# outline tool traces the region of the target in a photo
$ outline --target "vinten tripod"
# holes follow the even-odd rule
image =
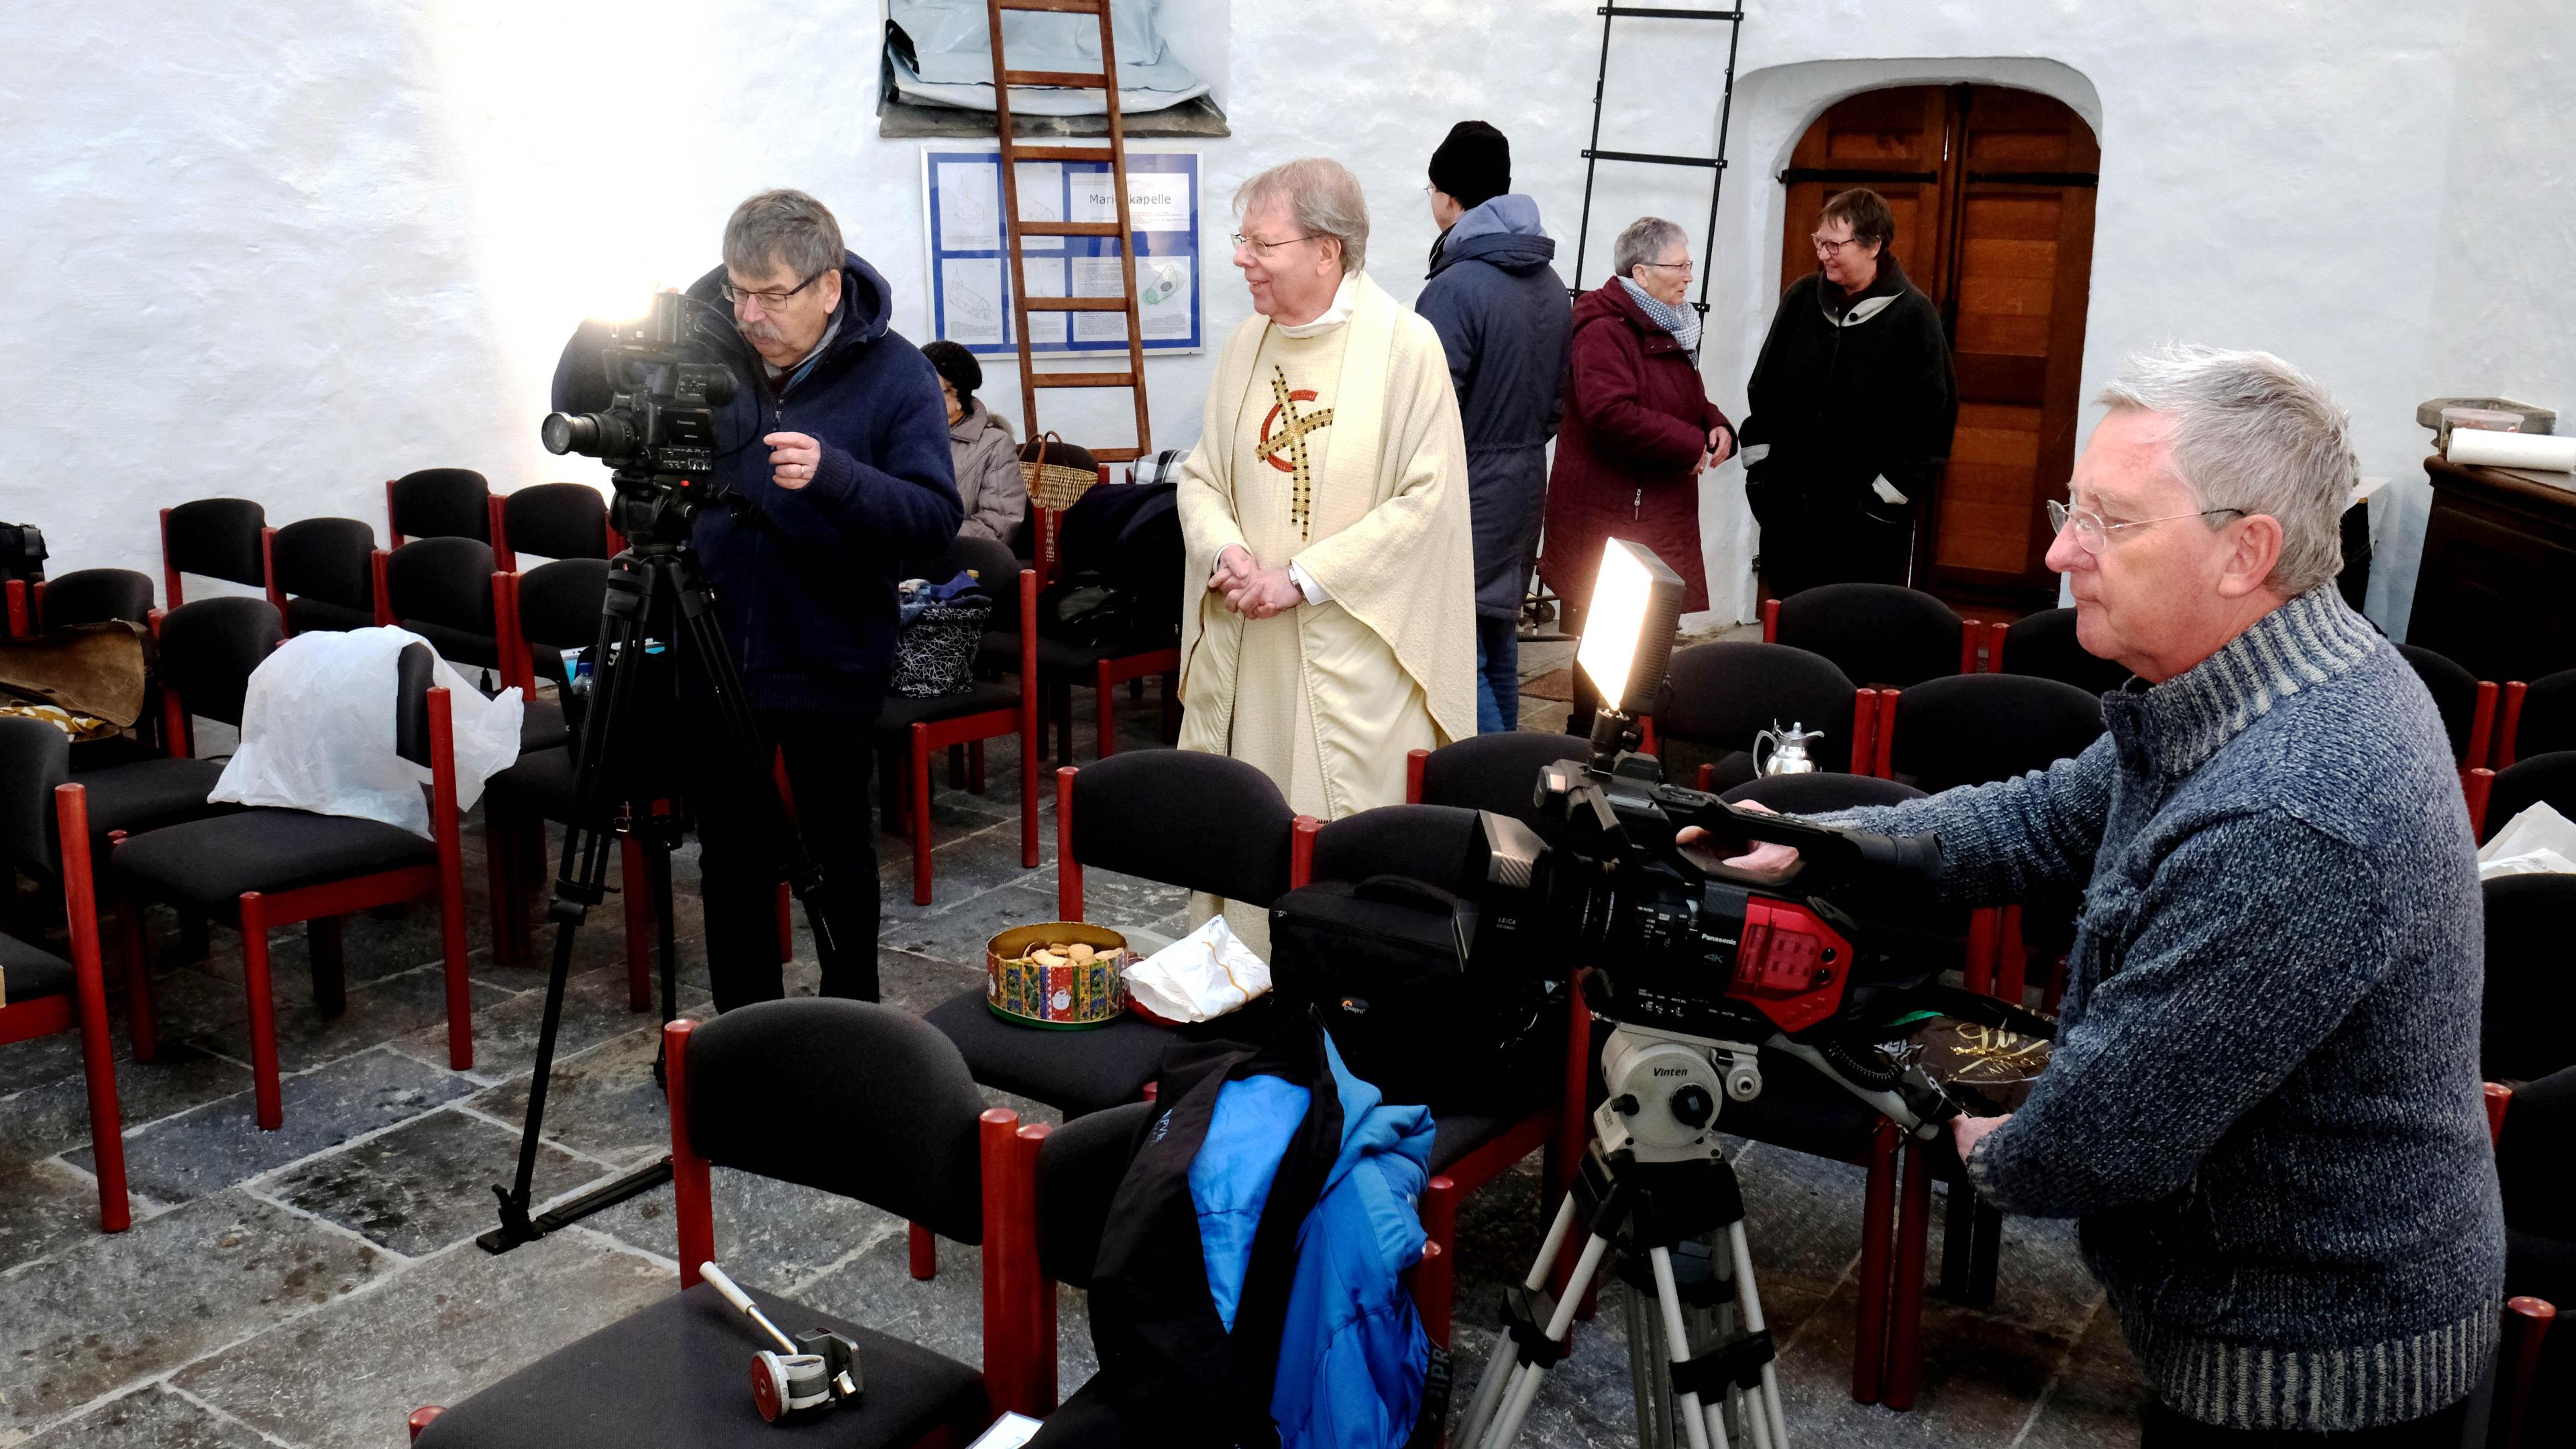
[[[1571,1351],[1567,1335],[1578,1307],[1613,1251],[1626,1283],[1628,1341],[1641,1446],[1730,1449],[1739,1438],[1757,1449],[1788,1449],[1773,1346],[1761,1308],[1746,1232],[1740,1183],[1716,1136],[1718,1111],[1724,1100],[1750,1101],[1763,1089],[1756,1046],[1622,1023],[1602,1051],[1602,1072],[1611,1095],[1592,1116],[1593,1141],[1526,1278],[1505,1293],[1505,1323],[1456,1442],[1471,1449],[1506,1449],[1513,1444],[1549,1370]],[[1775,1038],[1772,1043],[1818,1068],[1914,1133],[1932,1130],[1902,1093],[1858,1086],[1813,1048]],[[1551,1299],[1542,1291],[1578,1223],[1589,1233],[1562,1294]]]
[[[629,741],[639,679],[648,671],[647,627],[658,619],[675,620],[674,676],[693,670],[741,780],[755,788],[773,790],[769,756],[714,612],[714,598],[686,541],[706,475],[621,468],[614,477],[616,523],[631,545],[609,563],[594,661],[595,678],[576,753],[576,787],[548,917],[557,929],[514,1183],[495,1187],[501,1224],[476,1239],[487,1252],[500,1254],[672,1179],[667,1155],[532,1219],[529,1210],[550,1074],[577,932],[591,907],[603,901],[611,839],[624,833],[644,835],[661,903],[658,951],[661,1020],[677,1016],[674,947],[668,900],[668,853],[687,832],[685,817],[639,811],[631,761],[638,752]],[[822,874],[780,808],[789,888],[804,906],[819,957],[829,959],[835,948],[819,899]],[[678,687],[666,706],[676,709],[689,691]],[[612,791],[610,769],[623,776]]]

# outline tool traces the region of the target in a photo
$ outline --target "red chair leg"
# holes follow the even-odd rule
[[[414,1411],[407,1419],[407,1430],[410,1441],[415,1441],[427,1426],[445,1412],[444,1406],[425,1406]]]
[[[470,1070],[475,1062],[471,1018],[471,983],[469,973],[469,943],[461,861],[450,859],[443,870],[440,902],[450,1068],[459,1071]],[[454,850],[454,836],[449,834],[450,850]]]
[[[915,906],[926,906],[931,903],[933,874],[932,851],[930,763],[931,748],[927,723],[915,722],[910,729],[908,764],[908,777],[913,818],[912,849],[914,871],[913,896]]]
[[[2017,1007],[2023,1004],[2026,986],[2027,951],[2022,932],[2022,907],[2016,903],[2001,908],[1998,925],[1999,968],[1996,994]]]
[[[153,984],[143,902],[127,897],[116,902],[123,972],[125,976],[129,1038],[134,1060],[149,1064],[157,1058],[157,1026]]]
[[[1415,1297],[1425,1330],[1433,1343],[1446,1348],[1451,1341],[1454,1289],[1455,1218],[1459,1194],[1454,1181],[1445,1175],[1432,1176],[1419,1203],[1427,1243],[1425,1256],[1415,1271]]]
[[[99,1194],[102,1231],[124,1232],[131,1223],[113,1050],[108,1025],[84,788],[67,783],[56,790],[70,952],[74,967],[84,1072]]]
[[[1109,758],[1114,748],[1114,682],[1108,661],[1102,661],[1095,669],[1095,689],[1097,724],[1097,757],[1101,759]]]
[[[792,889],[783,880],[776,889],[775,898],[776,923],[779,946],[779,959],[782,965],[793,961],[794,954],[794,899]]]
[[[282,1102],[264,902],[258,892],[244,893],[238,902],[253,1062],[256,1123],[263,1130],[277,1130],[282,1124]]]
[[[1869,1151],[1864,1195],[1863,1240],[1858,1279],[1852,1395],[1860,1403],[1878,1403],[1883,1395],[1888,1296],[1896,1194],[1897,1128],[1883,1119],[1878,1124]]]
[[[910,1223],[908,1227],[909,1271],[912,1278],[918,1281],[928,1281],[935,1277],[937,1264],[937,1247],[935,1234],[919,1223]]]
[[[1409,751],[1407,756],[1405,801],[1409,804],[1422,804],[1423,778],[1430,750],[1416,748]]]
[[[973,794],[982,797],[986,792],[986,769],[984,740],[974,740],[965,745],[967,765],[966,789]]]
[[[2522,1449],[2544,1339],[2557,1314],[2554,1306],[2545,1300],[2527,1296],[2517,1296],[2507,1301],[2505,1313],[2505,1338],[2500,1355],[2500,1391],[2504,1394],[2506,1419],[2504,1449]]]
[[[648,1011],[652,1005],[652,973],[650,948],[655,926],[644,844],[631,833],[620,840],[620,902],[631,1011]]]
[[[1890,1299],[1886,1406],[1899,1411],[1911,1410],[1917,1400],[1922,1376],[1922,1309],[1930,1214],[1930,1176],[1922,1142],[1910,1138],[1904,1145],[1900,1205],[1897,1227],[1893,1293]]]

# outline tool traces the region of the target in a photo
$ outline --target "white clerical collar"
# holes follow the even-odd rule
[[[1284,336],[1300,339],[1318,335],[1346,322],[1354,309],[1361,272],[1353,271],[1344,274],[1332,301],[1322,313],[1309,322],[1294,325],[1276,324]]]

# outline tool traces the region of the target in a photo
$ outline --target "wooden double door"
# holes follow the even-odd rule
[[[1808,128],[1780,179],[1786,187],[1782,288],[1817,269],[1810,239],[1828,195],[1862,185],[1886,197],[1896,220],[1894,255],[1939,310],[1953,351],[1961,407],[1950,460],[1917,543],[1916,582],[1959,603],[2033,610],[2054,605],[2057,583],[2043,562],[2051,540],[2045,502],[2063,495],[2073,464],[2099,153],[2091,128],[2065,104],[2038,93],[1990,85],[1901,86],[1861,93],[1833,105]]]

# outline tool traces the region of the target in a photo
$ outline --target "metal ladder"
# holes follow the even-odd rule
[[[1705,235],[1700,253],[1699,292],[1692,305],[1704,319],[1709,309],[1708,290],[1715,268],[1712,263],[1717,215],[1727,163],[1725,152],[1731,114],[1732,90],[1744,11],[1602,4],[1595,9],[1603,21],[1589,142],[1581,153],[1586,162],[1582,209],[1570,293],[1579,297],[1588,286],[1584,263],[1595,179],[1602,161],[1707,169],[1713,173]],[[1614,21],[1625,18],[1722,22],[1730,26],[1728,54],[1720,100],[1716,154],[1708,156],[1605,150],[1600,148],[1603,102]],[[1575,636],[1564,633],[1559,602],[1534,575],[1521,609],[1524,642],[1570,642]]]
[[[1151,454],[1140,310],[1112,22],[1108,0],[987,0],[1000,154],[1001,188],[1007,231],[1008,278],[1023,405],[1024,438],[1042,437],[1035,397],[1040,389],[1128,389],[1133,397],[1136,443],[1133,448],[1088,449],[1101,462],[1129,462]],[[1116,222],[1022,221],[1017,199],[1016,174],[1019,161],[1096,162],[1109,161],[1116,200]],[[1115,237],[1122,257],[1120,295],[1093,297],[1031,297],[1026,286],[1022,241],[1024,236]],[[1035,368],[1028,319],[1031,312],[1124,312],[1129,364],[1122,372],[1041,372]],[[1007,65],[1002,37],[1005,11],[1087,14],[1097,18],[1102,68],[1099,73],[1015,70]],[[1025,145],[1015,139],[1008,92],[1013,85],[1100,89],[1106,95],[1107,145]]]
[[[1704,318],[1708,310],[1707,293],[1715,267],[1711,265],[1718,208],[1727,162],[1725,155],[1737,54],[1745,11],[1653,7],[1607,4],[1596,8],[1604,22],[1593,103],[1594,113],[1589,143],[1582,152],[1586,164],[1582,217],[1579,227],[1573,290],[1578,296],[1585,286],[1584,259],[1595,176],[1601,161],[1708,169],[1714,173],[1701,261],[1698,298],[1692,304]],[[1716,155],[1706,156],[1603,150],[1599,146],[1606,74],[1614,21],[1624,18],[1723,22],[1730,26],[1729,49],[1720,101]]]

